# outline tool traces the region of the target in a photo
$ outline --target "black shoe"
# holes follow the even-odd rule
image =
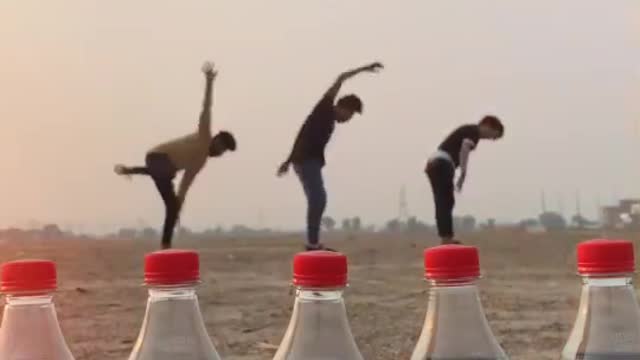
[[[315,244],[317,245],[310,244],[306,244],[305,247],[306,251],[317,251],[321,250],[326,251],[337,252],[337,250],[327,247],[326,247],[322,244]]]

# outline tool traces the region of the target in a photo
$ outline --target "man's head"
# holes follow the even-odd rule
[[[219,157],[227,151],[236,151],[236,142],[234,136],[229,132],[225,131],[221,131],[213,137],[210,142],[209,149],[209,157]]]
[[[353,94],[350,94],[340,98],[335,106],[335,115],[337,123],[344,123],[349,121],[352,117],[354,113],[362,113],[363,107],[362,102],[359,97]]]
[[[495,140],[502,138],[504,134],[504,127],[501,121],[497,117],[490,115],[483,118],[479,123],[480,134],[480,138],[484,139],[488,139]]]

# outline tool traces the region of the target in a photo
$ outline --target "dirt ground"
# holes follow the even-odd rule
[[[557,359],[573,322],[579,299],[579,280],[575,273],[575,243],[597,236],[593,234],[525,234],[517,232],[471,234],[462,240],[480,248],[483,277],[480,283],[483,304],[494,333],[512,359]],[[69,345],[78,360],[98,360],[125,359],[132,348],[142,322],[147,294],[142,284],[143,255],[159,246],[157,241],[104,240],[88,241],[75,240],[9,241],[0,244],[0,261],[22,258],[45,258],[57,261],[60,287],[55,299],[61,325]],[[200,305],[210,334],[223,359],[249,360],[270,359],[275,351],[269,345],[277,346],[287,326],[293,300],[290,284],[292,256],[300,249],[301,241],[297,236],[284,239],[222,239],[194,242],[176,241],[176,247],[197,249],[200,253],[203,282],[199,289]],[[422,236],[362,235],[355,238],[336,237],[328,242],[349,256],[350,286],[345,295],[353,333],[365,359],[408,359],[421,329],[426,307],[427,285],[422,279],[422,250],[436,244],[436,239]],[[640,240],[637,233],[632,240]]]

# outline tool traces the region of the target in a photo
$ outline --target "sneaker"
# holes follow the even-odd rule
[[[326,247],[322,244],[306,244],[305,247],[306,251],[315,251],[322,250],[326,251],[337,252],[337,250],[327,247]]]

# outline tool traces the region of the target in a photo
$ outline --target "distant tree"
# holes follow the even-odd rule
[[[154,239],[158,237],[158,233],[155,229],[148,227],[147,227],[143,229],[140,235],[140,236],[146,240],[149,239]]]
[[[120,228],[116,236],[120,239],[132,239],[136,237],[137,237],[137,231],[136,229],[128,228]]]
[[[49,238],[49,239],[53,238],[57,238],[62,237],[63,233],[57,224],[47,224],[42,227],[42,234],[45,238]]]
[[[328,216],[322,218],[322,224],[325,228],[327,230],[331,232],[331,231],[335,230],[336,222],[332,217]]]
[[[415,216],[413,216],[407,219],[407,231],[412,232],[417,232],[418,228],[418,222],[419,222]]]
[[[189,228],[182,226],[180,226],[177,230],[177,236],[181,238],[188,238],[192,236],[192,232]]]
[[[392,219],[387,222],[385,227],[386,231],[391,232],[399,232],[401,227],[401,222],[397,219]]]
[[[579,229],[583,229],[589,225],[591,224],[591,222],[583,216],[579,214],[575,214],[571,219],[571,224],[575,227]]]
[[[461,228],[462,232],[471,232],[475,230],[476,224],[476,218],[470,215],[466,215],[461,218]]]
[[[496,228],[496,220],[492,218],[491,218],[487,220],[487,229],[492,230]]]
[[[527,218],[529,219],[524,219],[519,222],[518,225],[520,228],[524,229],[538,226],[539,225],[539,221],[535,219],[531,218]]]
[[[561,214],[554,212],[543,212],[539,217],[539,221],[542,226],[548,231],[556,231],[565,230],[567,226],[566,220]]]
[[[429,231],[429,226],[416,218],[417,217],[413,216],[407,219],[407,221],[406,228],[408,232],[413,233],[418,233],[425,232]]]
[[[342,220],[342,230],[348,232],[349,230],[350,232],[352,228],[351,225],[351,219],[350,219],[347,218]]]
[[[355,232],[357,232],[361,231],[362,225],[360,217],[353,217],[355,218],[351,219],[351,230]]]
[[[472,216],[468,215],[460,217],[454,217],[454,228],[457,232],[466,233],[471,232],[475,230],[476,223],[476,219]]]
[[[245,235],[251,233],[252,233],[253,230],[247,226],[241,224],[239,225],[235,225],[231,228],[230,232],[235,235]]]

